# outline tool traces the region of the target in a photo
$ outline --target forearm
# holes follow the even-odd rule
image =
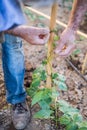
[[[74,0],[73,7],[72,8],[71,15],[69,20],[68,27],[73,29],[75,32],[77,30],[79,26],[82,19],[82,18],[87,10],[87,0]]]

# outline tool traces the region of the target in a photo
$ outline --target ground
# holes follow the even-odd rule
[[[64,99],[70,103],[70,104],[79,109],[85,120],[86,119],[87,121],[87,82],[82,79],[71,67],[66,61],[65,59],[58,57],[56,57],[53,62],[53,67],[55,72],[58,72],[65,75],[66,77],[66,83],[68,87],[68,91],[66,92],[61,92],[60,98],[63,99]],[[24,50],[25,58],[26,71],[25,76],[25,87],[29,87],[30,84],[32,79],[32,73],[35,68],[39,67],[42,61],[42,59],[45,59],[46,57],[46,47],[44,46],[39,46],[37,47],[33,45],[30,45],[30,44],[23,41]],[[72,60],[71,60],[81,73],[82,65],[85,55],[87,51],[87,39],[84,38],[80,36],[78,36],[76,37],[77,43],[77,48],[81,49],[81,53],[76,57]],[[50,121],[38,120],[36,120],[32,118],[31,121],[28,126],[25,130],[54,130],[56,129],[52,128]],[[58,20],[63,21],[61,22],[67,23],[69,16],[70,11],[66,8],[63,8],[59,7],[58,10]],[[28,21],[33,25],[36,25],[41,23],[42,22],[44,24],[49,25],[49,21],[48,21],[45,19],[41,19],[37,20],[33,20]],[[50,14],[50,9],[52,8],[44,8],[43,10],[41,9],[38,10],[42,11],[47,14]],[[38,108],[37,106],[32,108],[32,113],[34,113]],[[0,64],[0,69],[1,73],[0,76],[3,81],[3,77],[1,65]],[[84,75],[87,80],[87,67]],[[13,126],[11,125],[9,129],[8,127],[8,130],[14,130]],[[59,29],[60,27],[60,31],[61,30],[65,29],[58,26]],[[3,128],[1,129],[0,127],[0,130],[4,129]],[[83,32],[82,28],[81,26],[81,29]],[[86,29],[85,32],[87,31]],[[62,130],[61,128],[60,130]],[[67,14],[69,15],[66,15]]]

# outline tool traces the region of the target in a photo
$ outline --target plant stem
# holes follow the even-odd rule
[[[58,7],[56,0],[55,1],[52,7],[51,13],[50,26],[50,31],[51,33],[50,36],[48,43],[48,47],[47,58],[47,62],[48,60],[47,65],[47,69],[46,67],[47,71],[47,75],[48,73],[47,78],[46,87],[49,88],[51,88],[52,84],[52,77],[51,79],[52,71],[52,66],[53,52],[53,42],[54,36],[54,32],[51,32],[51,31],[54,30],[56,23],[57,7]]]

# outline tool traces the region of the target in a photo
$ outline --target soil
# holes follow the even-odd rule
[[[87,121],[87,82],[82,79],[71,67],[66,61],[65,59],[58,57],[56,57],[53,62],[53,65],[54,71],[59,73],[65,75],[66,79],[66,83],[68,87],[68,91],[66,92],[61,92],[60,98],[63,99],[64,99],[70,103],[73,106],[79,109],[85,120],[86,119]],[[25,75],[25,83],[24,81],[25,87],[29,87],[32,80],[32,73],[35,68],[39,67],[42,61],[42,59],[45,59],[46,57],[46,47],[44,46],[39,46],[37,47],[33,45],[30,45],[30,44],[23,41],[24,50],[25,58],[25,64],[26,68]],[[77,48],[80,49],[81,49],[81,53],[79,54],[75,57],[71,59],[70,57],[70,59],[72,62],[76,67],[81,72],[83,61],[87,51],[87,39],[83,38],[80,37],[82,36],[78,36],[76,37],[77,43]],[[55,130],[54,124],[53,124],[48,120],[43,120],[33,119],[32,117],[31,121],[25,130]],[[58,12],[58,19],[63,22],[66,23],[67,23],[69,16],[70,12],[68,8],[64,7],[64,8],[59,7]],[[47,19],[32,21],[30,18],[29,23],[32,25],[37,26],[38,23],[38,25],[41,23],[46,24],[47,26],[49,25],[49,21],[45,20]],[[39,8],[39,9],[37,10],[42,11],[47,14],[50,14],[50,8],[43,8],[43,10]],[[36,106],[32,108],[32,114],[34,114],[36,110],[37,112],[38,106]],[[15,130],[13,127],[13,125],[10,125],[8,129],[9,130]],[[85,69],[85,73],[84,75],[87,80],[87,68]],[[64,28],[57,26],[60,30],[60,33]],[[1,69],[0,67],[1,73],[1,79],[3,76],[2,71],[2,67]],[[83,29],[82,25],[80,26],[81,30]],[[62,128],[58,129],[61,130],[65,130]],[[84,31],[87,32],[87,30]],[[1,128],[0,130],[2,130]],[[1,67],[1,64],[0,66]]]

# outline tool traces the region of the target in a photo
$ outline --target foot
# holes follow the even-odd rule
[[[47,28],[40,28],[36,27],[26,26],[21,25],[19,26],[14,28],[10,30],[5,31],[5,33],[11,34],[12,35],[17,36],[22,38],[31,44],[36,45],[42,45],[46,43],[47,43],[47,42],[49,38],[49,29]]]
[[[21,130],[25,128],[27,125],[30,119],[30,111],[27,104],[26,103],[25,101],[24,103],[20,103],[13,105],[12,106],[11,112],[12,116],[12,119],[14,126],[17,130]]]

